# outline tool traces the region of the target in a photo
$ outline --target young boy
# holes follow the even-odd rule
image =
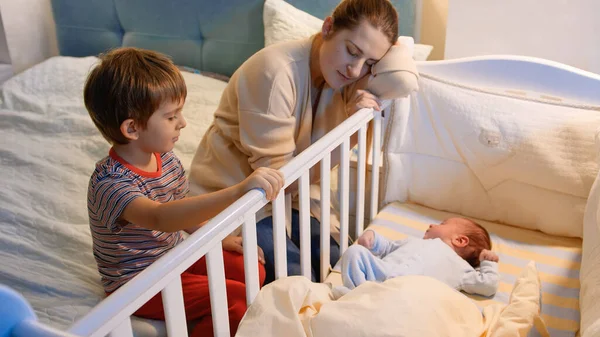
[[[188,183],[183,167],[172,151],[173,147],[186,123],[182,113],[187,91],[183,77],[171,61],[163,55],[150,51],[131,48],[120,48],[103,55],[98,65],[91,71],[85,85],[84,100],[90,116],[104,138],[113,145],[108,156],[98,162],[90,180],[88,192],[88,209],[94,254],[106,293],[111,294],[183,240],[180,230],[193,231],[251,189],[260,188],[266,192],[267,199],[274,199],[284,182],[282,174],[278,171],[266,168],[258,169],[241,183],[214,193],[186,198]],[[181,275],[187,319],[199,321],[191,336],[212,336],[212,320],[210,314],[210,301],[205,261],[201,259]],[[228,237],[223,241],[225,269],[231,333],[235,334],[238,325],[246,310],[245,292],[241,237]],[[164,319],[161,295],[158,294],[137,311],[135,315],[155,319]],[[261,285],[265,276],[264,267],[259,263]],[[259,250],[260,262],[265,263]]]
[[[489,234],[485,228],[467,218],[450,218],[437,225],[430,225],[422,239],[412,238],[396,241],[390,241],[370,230],[365,231],[358,239],[358,244],[349,248],[342,257],[342,275],[344,287],[336,289],[338,296],[367,281],[382,282],[389,278],[405,275],[423,275],[433,277],[458,290],[490,297],[496,293],[498,286],[498,256],[491,251],[491,242]]]

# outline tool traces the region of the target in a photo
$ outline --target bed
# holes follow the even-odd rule
[[[536,260],[541,289],[541,319],[527,327],[532,337],[548,331],[554,336],[597,336],[600,332],[600,306],[594,287],[600,280],[596,210],[600,192],[594,184],[598,173],[596,131],[600,124],[600,77],[552,62],[509,56],[419,63],[422,90],[409,98],[391,101],[385,116],[362,109],[285,166],[286,186],[300,179],[300,212],[308,215],[310,202],[307,170],[314,165],[329,167],[330,152],[341,145],[338,189],[330,195],[331,182],[338,178],[322,168],[321,209],[328,210],[332,198],[340,201],[334,216],[322,211],[323,233],[329,234],[329,222],[339,219],[341,237],[360,234],[366,207],[374,228],[390,238],[419,234],[424,223],[438,220],[451,212],[479,219],[492,231],[503,274],[500,292],[492,299],[473,298],[478,307],[510,302],[512,286],[527,261]],[[242,224],[245,242],[253,243],[254,213],[266,204],[261,193],[252,190],[113,296],[99,303],[103,296],[92,254],[84,197],[91,164],[106,154],[109,147],[96,132],[83,107],[80,94],[85,75],[95,60],[92,56],[123,43],[169,53],[177,64],[188,68],[183,72],[189,92],[185,110],[189,124],[175,150],[187,167],[204,130],[208,125],[225,83],[206,72],[229,76],[240,63],[265,44],[266,28],[276,22],[290,22],[284,18],[295,10],[277,3],[270,21],[263,22],[263,1],[232,1],[216,6],[208,1],[118,1],[113,2],[53,0],[53,8],[62,57],[50,59],[10,79],[2,88],[2,207],[0,283],[13,287],[17,294],[3,288],[5,325],[13,336],[134,336],[184,335],[187,331],[180,295],[179,274],[204,254],[208,261],[216,335],[228,335],[227,314],[223,309],[224,295],[220,240]],[[276,277],[284,279],[285,196],[281,194],[273,203],[276,228]],[[129,317],[138,307],[160,291],[166,300],[167,324]],[[374,148],[381,146],[378,135],[384,134],[381,189],[379,185],[379,151],[373,151],[371,176],[366,179],[366,124],[372,120],[375,126]],[[401,16],[401,35],[413,35],[418,7],[414,1],[395,1]],[[289,1],[298,8],[321,17],[335,2]],[[357,132],[360,140],[355,180],[351,182],[349,136]],[[259,296],[256,270],[246,274],[249,304]],[[535,113],[516,114],[520,103],[544,106]],[[350,185],[357,191],[356,204],[350,205]],[[247,261],[256,260],[256,252],[245,251]],[[351,230],[349,220],[352,214],[359,220]],[[303,262],[309,261],[307,248],[303,247]],[[365,207],[365,184],[371,194]],[[335,285],[335,269],[327,281]],[[461,101],[472,101],[464,110]],[[242,323],[252,324],[251,316]],[[548,143],[530,141],[540,138]]]

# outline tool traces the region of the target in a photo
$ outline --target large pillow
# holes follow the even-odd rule
[[[410,109],[397,109],[391,119],[386,146],[386,167],[385,202],[412,202],[432,208],[535,230],[558,236],[582,237],[584,208],[598,169],[595,136],[600,124],[600,114],[583,106],[546,99],[541,94],[523,92],[518,95],[501,90],[460,86],[421,73],[420,90],[411,96]]]
[[[294,7],[283,0],[266,0],[264,6],[263,17],[264,23],[265,47],[275,43],[305,38],[321,31],[323,20],[322,20]],[[433,46],[421,44],[414,44],[413,58],[417,61],[421,61],[426,60],[433,48]]]

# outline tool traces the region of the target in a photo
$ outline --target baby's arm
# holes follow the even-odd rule
[[[489,297],[494,295],[497,292],[499,280],[498,263],[498,256],[494,253],[488,250],[483,250],[480,256],[480,267],[478,271],[474,269],[466,273],[463,279],[462,290],[471,294],[476,294]]]
[[[375,256],[382,258],[394,251],[400,246],[400,241],[391,241],[371,230],[367,230],[360,236],[358,240],[358,244],[363,246],[370,250]]]

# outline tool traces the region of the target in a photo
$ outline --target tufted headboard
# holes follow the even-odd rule
[[[159,51],[171,56],[176,64],[227,75],[231,75],[246,59],[264,46],[263,7],[264,0],[99,0],[52,0],[52,5],[60,54],[66,56],[83,56],[96,55],[112,48],[123,46],[133,46]],[[400,34],[414,36],[420,0],[392,0],[400,15]],[[285,0],[294,6],[317,17],[323,18],[328,15],[340,0]]]

